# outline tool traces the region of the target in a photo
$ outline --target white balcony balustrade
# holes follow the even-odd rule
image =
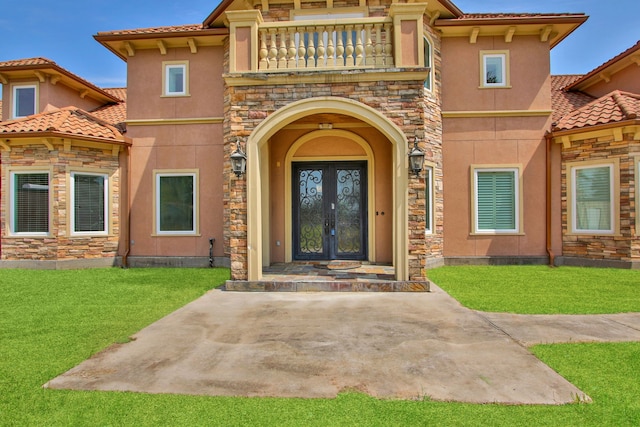
[[[393,44],[393,22],[387,18],[360,18],[362,19],[307,21],[262,23],[258,29],[258,70],[268,72],[274,71],[307,70],[323,70],[377,68],[390,68],[394,67]]]

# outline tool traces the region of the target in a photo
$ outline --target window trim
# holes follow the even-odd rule
[[[433,44],[430,38],[425,34],[423,37],[424,61],[424,65],[429,68],[429,72],[424,82],[424,87],[428,92],[432,92],[434,83],[433,78]]]
[[[34,90],[34,111],[31,115],[35,114],[39,112],[39,85],[34,82],[28,82],[23,83],[16,83],[11,85],[11,119],[18,119],[30,116],[29,115],[23,116],[19,116],[17,113],[17,97],[16,93],[18,89],[33,88]]]
[[[620,171],[618,158],[611,158],[609,159],[584,161],[578,162],[568,162],[566,165],[566,182],[568,203],[567,204],[567,235],[574,235],[603,236],[616,236],[620,235]],[[576,213],[577,215],[576,198],[575,171],[581,169],[598,168],[601,167],[609,167],[611,180],[610,186],[611,194],[611,230],[584,230],[576,228],[577,222]]]
[[[112,228],[111,213],[111,208],[112,192],[109,172],[105,170],[95,169],[69,169],[67,174],[68,178],[67,182],[68,186],[68,204],[67,208],[69,213],[68,230],[70,236],[107,236]],[[100,231],[75,231],[75,175],[90,176],[102,176],[104,179],[104,226],[104,230]]]
[[[510,83],[510,65],[509,50],[480,50],[480,88],[511,88]],[[499,57],[503,59],[502,61],[503,81],[502,83],[493,83],[487,82],[486,75],[486,67],[487,65],[486,60],[489,58],[494,58]]]
[[[186,97],[190,96],[189,87],[189,61],[163,61],[162,64],[163,69],[162,74],[162,97]],[[183,68],[183,91],[179,92],[173,92],[169,90],[170,79],[169,78],[169,70],[173,68]]]
[[[471,179],[471,235],[523,235],[523,204],[524,200],[523,193],[523,178],[522,173],[523,169],[521,164],[511,164],[509,165],[471,165],[470,171]],[[478,223],[478,212],[477,208],[478,204],[477,172],[513,172],[516,181],[514,187],[514,210],[515,228],[506,230],[496,229],[480,229]]]
[[[434,197],[435,184],[433,179],[434,173],[434,165],[430,163],[425,163],[425,192],[429,189],[429,193],[425,195],[425,212],[427,215],[427,219],[425,222],[425,234],[434,234],[434,202]]]
[[[52,180],[53,172],[52,168],[26,167],[8,167],[7,169],[9,188],[9,196],[6,200],[6,211],[8,215],[7,226],[7,237],[49,237],[52,233],[53,218],[52,213],[53,209],[52,184]],[[17,218],[15,201],[15,174],[44,174],[48,174],[48,223],[46,232],[16,232],[16,220]]]
[[[167,169],[167,170],[153,169],[153,223],[152,236],[161,237],[172,237],[186,236],[191,237],[196,236],[200,236],[199,221],[199,208],[200,204],[199,185],[199,169]],[[160,230],[160,197],[159,193],[160,189],[160,178],[168,176],[191,176],[193,179],[193,193],[192,197],[193,203],[193,230],[171,231],[164,231]]]

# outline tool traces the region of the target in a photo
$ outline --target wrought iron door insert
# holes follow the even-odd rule
[[[365,259],[367,252],[367,213],[366,162],[293,162],[293,232],[294,256],[295,260]]]

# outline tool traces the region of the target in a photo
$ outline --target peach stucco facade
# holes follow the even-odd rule
[[[589,144],[606,136],[559,127],[550,67],[550,50],[584,22],[584,14],[465,14],[448,0],[429,2],[347,0],[337,3],[224,0],[201,24],[97,33],[96,40],[127,63],[127,90],[103,90],[42,58],[0,63],[0,81],[3,85],[2,134],[2,241],[0,266],[22,266],[42,260],[57,262],[102,258],[105,264],[145,265],[228,266],[233,280],[260,281],[263,269],[271,264],[349,259],[393,266],[397,281],[422,281],[430,268],[448,263],[561,263],[563,256],[598,259],[589,238],[574,238],[567,231],[567,161],[585,155],[596,158]],[[22,190],[10,184],[33,174],[49,177],[51,185],[27,186],[23,189],[69,188],[77,174],[109,184],[110,223],[96,235],[57,227],[67,222],[67,209],[84,210],[80,202],[58,210],[58,194],[49,189],[51,226],[31,235],[14,224],[24,206],[13,196]],[[635,51],[630,51],[598,73],[573,82],[585,102],[617,89],[639,93]],[[614,143],[629,143],[619,161],[629,172],[638,169],[636,124],[627,121],[603,150],[615,150]],[[635,227],[604,249],[617,248],[616,260],[634,265],[640,257]],[[35,111],[26,117],[13,117],[13,86],[36,86]],[[631,207],[637,190],[624,172],[625,204],[621,224],[636,223],[638,214]],[[350,201],[348,221],[336,214],[342,195]],[[232,171],[232,156],[245,155],[244,170]],[[301,190],[303,174],[314,175],[313,189]],[[308,220],[302,204],[313,203],[319,214]],[[346,171],[356,177],[346,183],[330,174]],[[424,163],[412,171],[409,156],[413,151]],[[55,126],[38,128],[47,117]],[[69,114],[85,118],[82,127]],[[624,93],[611,99],[627,99],[636,99]]]

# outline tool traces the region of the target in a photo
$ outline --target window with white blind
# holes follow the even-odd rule
[[[474,169],[473,175],[474,201],[474,233],[518,233],[520,228],[519,219],[519,168],[489,168],[487,169]]]
[[[77,172],[72,172],[70,185],[71,199],[71,226],[72,234],[108,234],[108,175],[104,174],[100,174]]]
[[[31,235],[47,235],[49,232],[49,209],[50,205],[49,200],[50,196],[49,173],[45,171],[36,171],[22,172],[15,171],[10,173],[10,197],[11,213],[10,230],[11,234],[20,235],[20,234]]]
[[[596,165],[598,166],[571,167],[572,193],[572,216],[573,232],[588,233],[614,233],[614,186],[614,174],[613,165]]]
[[[198,231],[197,210],[198,190],[198,172],[155,172],[155,232],[159,235],[195,235]]]

